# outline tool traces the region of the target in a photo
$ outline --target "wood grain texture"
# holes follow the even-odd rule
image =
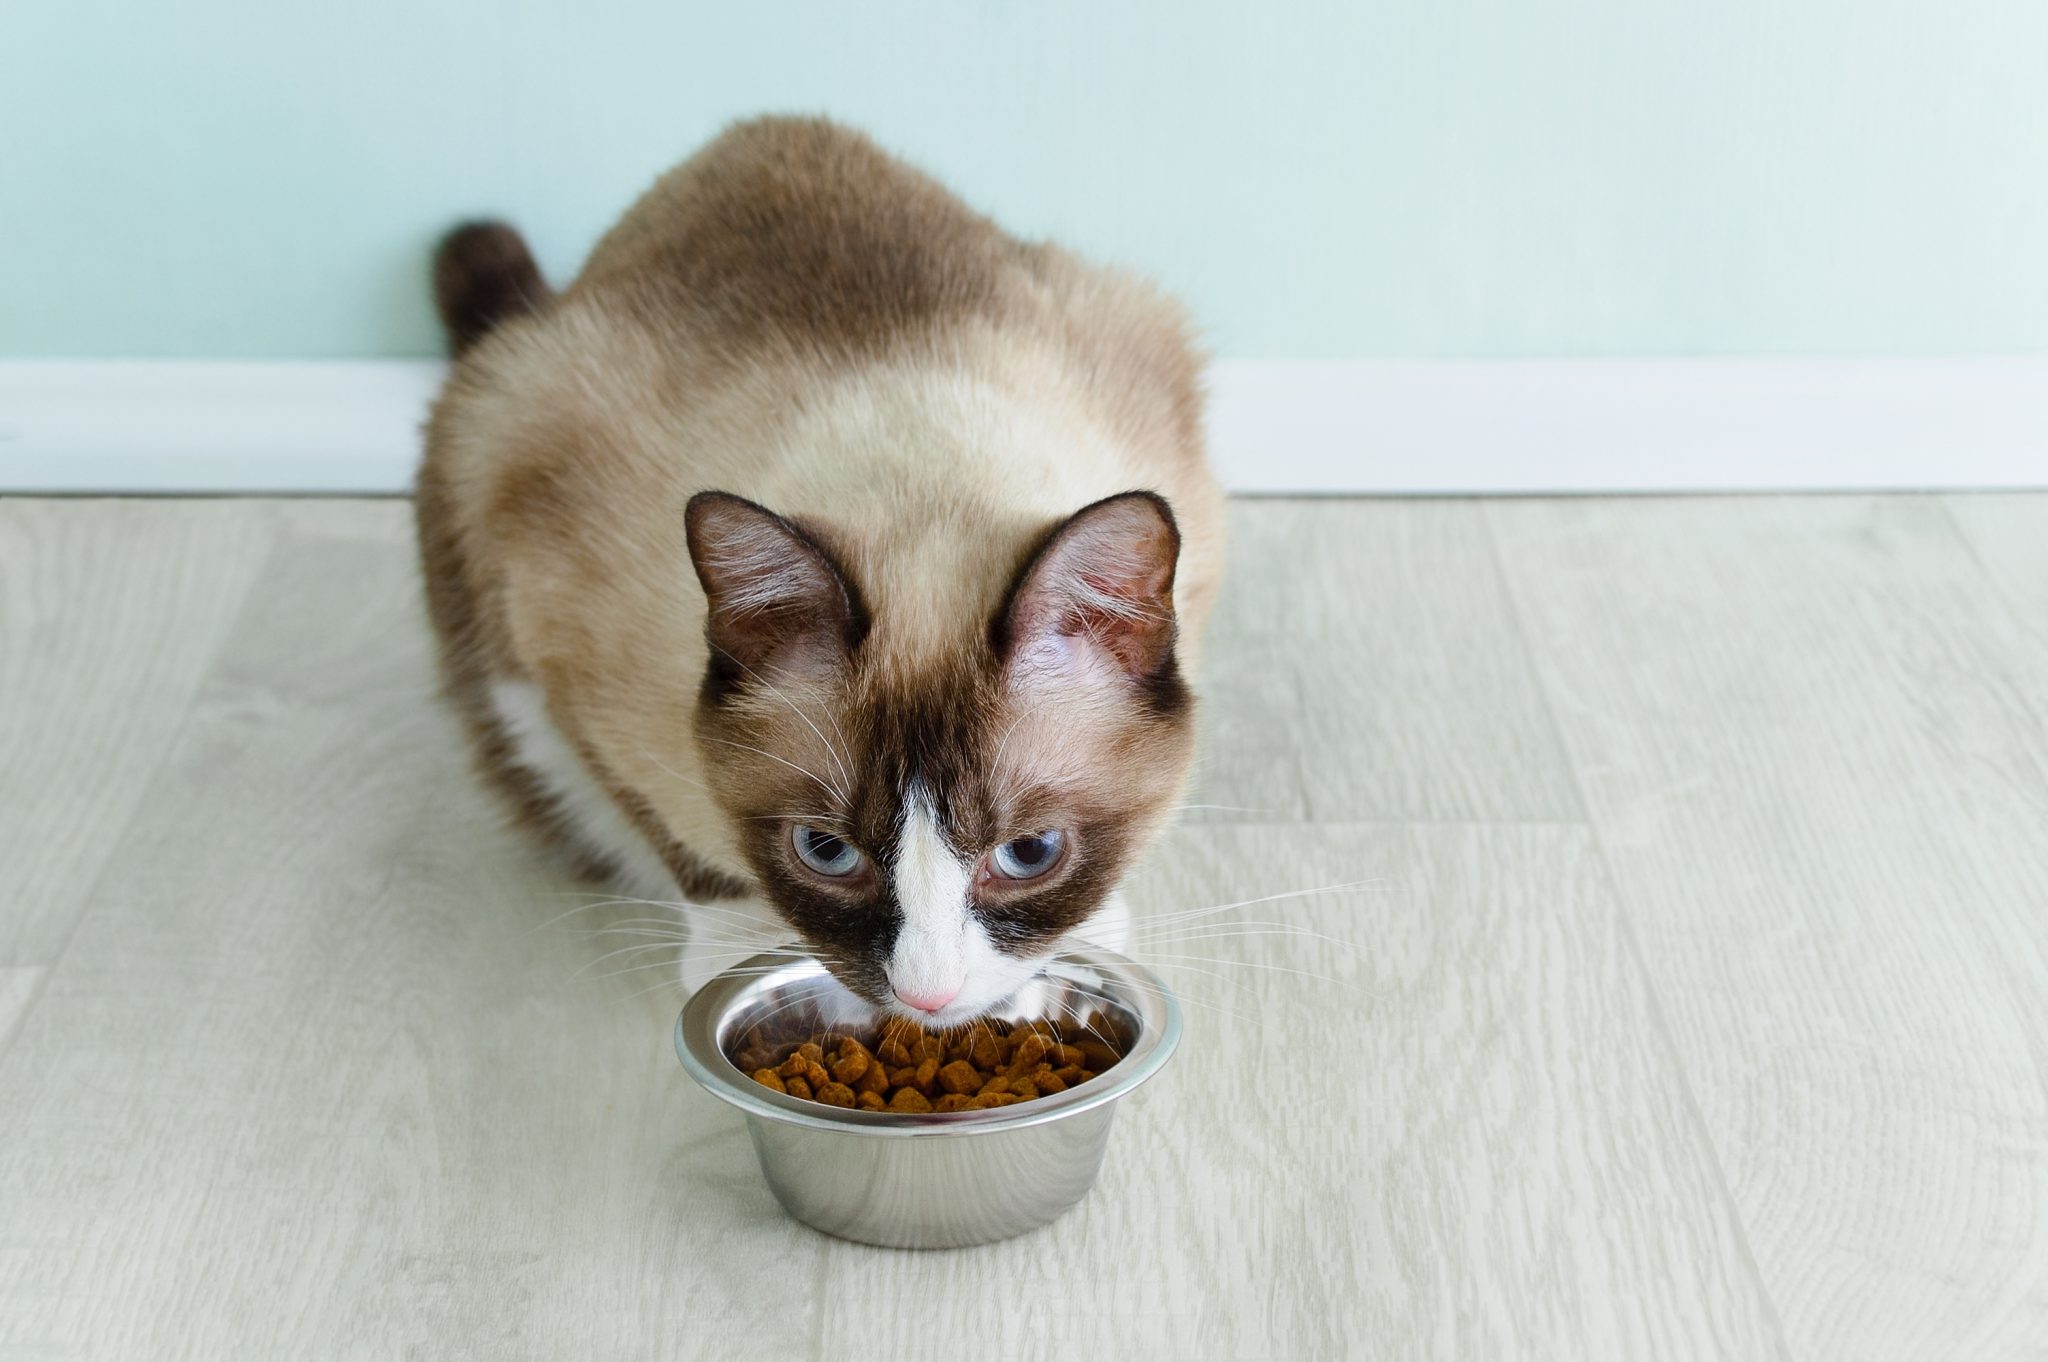
[[[255,502],[73,502],[0,499],[0,902],[0,965],[49,964],[60,952],[115,840],[168,747],[270,541],[270,510]]]
[[[0,968],[0,1054],[4,1054],[13,1036],[27,1016],[47,971],[45,966],[10,966]]]
[[[821,1358],[1092,1357],[1128,1359],[1781,1357],[1774,1324],[1639,980],[1616,935],[1612,900],[1584,829],[1568,827],[1183,827],[1133,888],[1141,914],[1380,874],[1380,889],[1265,905],[1247,917],[1283,919],[1352,944],[1344,950],[1305,938],[1243,937],[1140,949],[1191,1001],[1183,1055],[1120,1110],[1102,1179],[1091,1199],[1042,1233],[958,1254],[908,1254],[833,1244],[820,1296],[854,1307],[827,1311]],[[874,1319],[923,1323],[876,1336]],[[1186,952],[1238,964],[1179,961]]]
[[[452,724],[436,707],[403,503],[0,504],[0,523],[40,527],[0,543],[12,630],[31,579],[112,625],[37,624],[64,644],[0,657],[9,696],[34,697],[39,723],[0,710],[9,762],[50,774],[42,827],[103,826],[101,840],[12,842],[0,864],[0,940],[69,941],[51,961],[0,962],[0,1358],[875,1358],[1998,1358],[2040,1356],[2048,1311],[2048,808],[2028,509],[1951,516],[1924,498],[1501,504],[1244,503],[1234,508],[1233,581],[1213,639],[1207,803],[1139,869],[1131,893],[1145,915],[1372,877],[1370,890],[1268,903],[1149,933],[1141,950],[1189,999],[1187,1050],[1121,1111],[1100,1186],[1068,1219],[1012,1243],[948,1254],[889,1253],[826,1240],[785,1220],[762,1184],[740,1120],[680,1075],[662,966],[606,979],[624,918],[530,855],[468,778]],[[1338,938],[1235,934],[1270,920]]]
[[[1514,634],[1512,607],[1500,587],[1484,525],[1467,505],[1437,501],[1238,501],[1230,522],[1230,564],[1200,682],[1205,728],[1191,802],[1224,807],[1190,810],[1197,821],[1354,821],[1364,819],[1566,819],[1580,817],[1575,790],[1526,659],[1499,641]]]
[[[2048,1336],[2048,737],[2019,670],[2017,621],[1936,502],[1910,497],[1499,504],[1491,508],[1506,572],[1655,992],[1796,1357],[1820,1359],[2040,1358]]]
[[[116,848],[102,894],[0,1070],[0,1357],[535,1357],[707,1355],[738,1339],[774,1355],[807,1347],[813,1323],[804,1302],[762,1301],[755,1288],[821,1252],[817,1238],[782,1219],[759,1181],[744,1134],[682,1078],[666,1045],[671,999],[634,1000],[570,981],[589,939],[536,930],[563,909],[565,883],[532,863],[471,788],[450,726],[429,704],[431,677],[401,505],[371,537],[287,536],[240,620],[136,823]]]
[[[1945,494],[1940,500],[2016,617],[2044,646],[2048,646],[2048,494],[2034,493]]]

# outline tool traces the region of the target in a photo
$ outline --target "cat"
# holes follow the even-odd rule
[[[443,680],[484,776],[539,839],[645,899],[711,905],[690,931],[715,943],[738,911],[795,940],[875,1011],[946,1027],[998,1008],[1068,942],[1119,940],[1122,875],[1170,817],[1192,763],[1194,662],[1222,571],[1223,498],[1203,453],[1201,365],[1184,312],[1149,284],[1007,233],[862,135],[821,119],[766,118],[735,125],[657,182],[600,242],[573,285],[551,293],[518,233],[497,222],[458,227],[437,251],[433,285],[455,360],[429,420],[415,507],[429,613],[440,642]],[[686,988],[717,970],[719,951],[688,949],[682,963]]]

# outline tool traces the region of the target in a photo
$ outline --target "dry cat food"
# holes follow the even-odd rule
[[[981,1021],[953,1031],[928,1033],[911,1021],[893,1020],[864,1038],[834,1030],[776,1044],[755,1028],[743,1037],[732,1061],[757,1082],[773,1090],[828,1105],[866,1110],[923,1113],[987,1109],[1049,1096],[1088,1081],[1117,1061],[1120,1051],[1103,1038],[1117,1032],[1100,1016],[1065,1023]]]

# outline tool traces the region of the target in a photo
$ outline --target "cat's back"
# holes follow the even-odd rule
[[[856,528],[850,552],[881,579],[929,576],[948,526],[990,558],[968,576],[1006,579],[1015,553],[1046,524],[1101,496],[1138,487],[1163,492],[1182,521],[1187,622],[1198,630],[1220,559],[1220,499],[1202,457],[1200,363],[1180,307],[1146,283],[1043,244],[1025,243],[862,135],[822,119],[766,118],[735,125],[654,184],[598,245],[576,282],[542,308],[498,328],[459,360],[430,432],[429,470],[453,489],[473,542],[499,545],[509,572],[539,544],[580,550],[577,576],[604,577],[602,540],[648,542],[693,492],[716,486],[789,514]]]
[[[637,321],[686,345],[710,342],[741,356],[782,349],[853,358],[898,349],[968,316],[1000,317],[1016,288],[1028,280],[1043,253],[1019,243],[931,178],[883,151],[865,136],[822,119],[763,118],[734,126],[655,184],[599,244],[569,296],[625,308]]]

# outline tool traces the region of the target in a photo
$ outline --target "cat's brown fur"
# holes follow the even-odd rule
[[[1184,779],[1193,740],[1185,682],[1220,575],[1221,498],[1201,454],[1199,363],[1179,310],[1149,287],[1045,245],[1023,244],[860,136],[818,120],[765,119],[735,127],[659,182],[600,244],[575,283],[550,300],[524,252],[487,227],[450,242],[436,273],[459,357],[430,423],[417,500],[422,557],[448,685],[483,768],[528,825],[593,870],[618,869],[616,854],[525,759],[499,687],[528,686],[591,780],[691,897],[760,890],[857,990],[884,997],[891,886],[819,883],[788,856],[786,818],[834,819],[887,870],[911,789],[935,805],[948,844],[968,856],[995,837],[1052,825],[1078,829],[1079,863],[1027,893],[982,884],[974,907],[1001,950],[1042,951],[1093,910],[1166,815]],[[1100,543],[1129,560],[1127,613],[1048,618],[1074,580],[1101,585]],[[1052,684],[1016,655],[1038,634],[1088,649],[1087,673]],[[804,592],[758,607],[746,553],[805,579]],[[772,668],[773,684],[706,642],[722,628],[722,609],[743,629],[728,650]],[[1099,501],[1090,532],[1057,539],[1073,514]],[[1033,565],[1082,553],[1058,582]],[[746,500],[691,499],[713,488]]]

